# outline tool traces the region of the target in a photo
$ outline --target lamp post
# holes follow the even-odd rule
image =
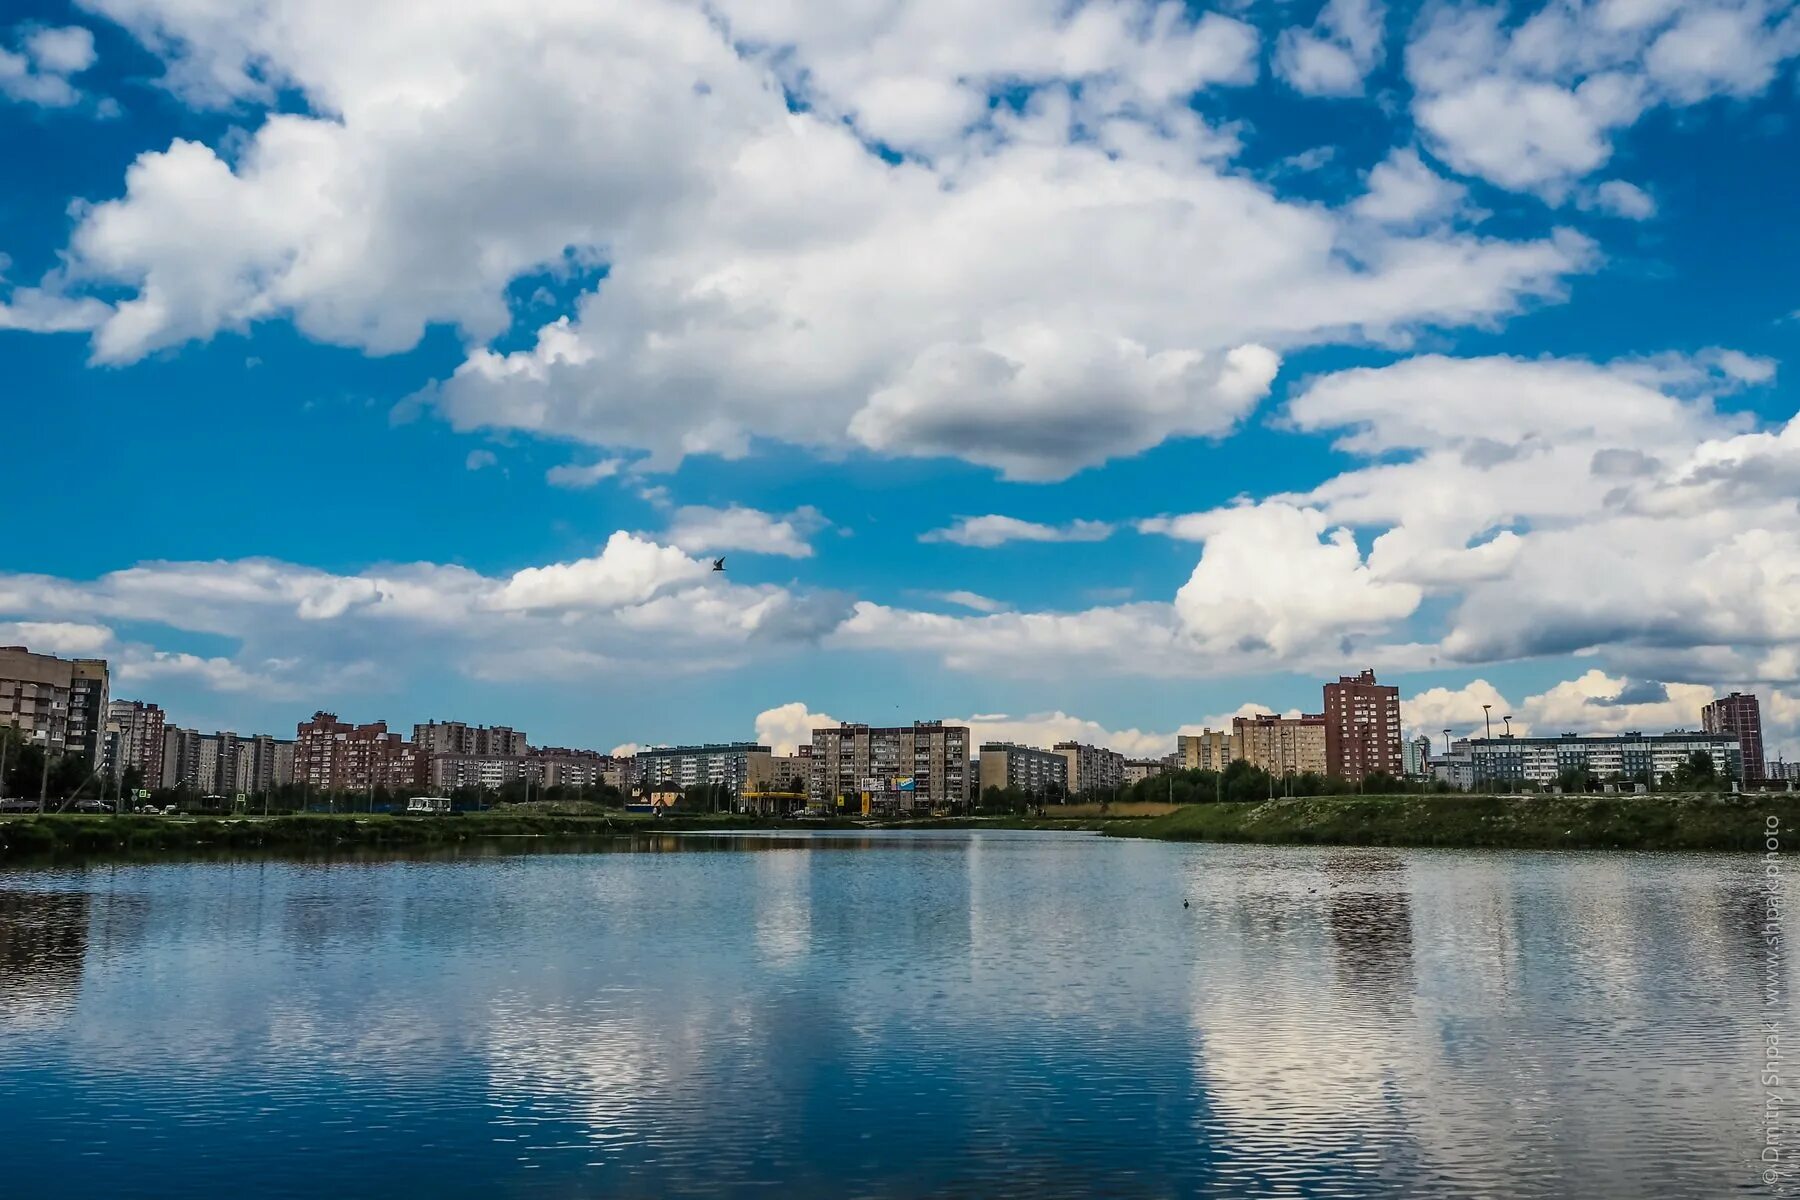
[[[1510,732],[1510,725],[1511,715],[1506,715],[1502,717],[1505,725],[1504,736],[1508,738],[1512,736]]]
[[[1491,731],[1491,704],[1483,704],[1484,714],[1484,721],[1486,729],[1486,735],[1489,740],[1492,736]]]

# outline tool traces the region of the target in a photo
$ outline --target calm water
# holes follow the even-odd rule
[[[344,864],[206,863],[0,873],[0,1195],[25,1196],[419,1195],[1664,1196],[1768,1195],[1752,1162],[1760,1146],[1761,862],[1747,857],[1406,852],[1169,846],[1066,834],[924,833],[645,839],[632,851]]]

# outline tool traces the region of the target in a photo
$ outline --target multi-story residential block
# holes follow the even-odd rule
[[[636,780],[645,785],[674,785],[684,789],[706,784],[726,786],[734,796],[742,796],[753,780],[766,780],[769,775],[771,752],[769,746],[740,742],[640,749],[635,756]]]
[[[1232,762],[1244,757],[1241,741],[1229,732],[1204,728],[1199,735],[1178,735],[1177,756],[1181,769],[1222,771]]]
[[[264,734],[259,734],[237,741],[233,791],[239,794],[256,796],[293,783],[294,742]]]
[[[1765,776],[1768,781],[1794,783],[1800,783],[1800,760],[1790,762],[1777,759],[1766,763],[1765,770]]]
[[[1075,742],[1057,742],[1053,749],[1067,760],[1067,780],[1069,792],[1074,795],[1093,795],[1119,788],[1125,783],[1125,756],[1113,750]]]
[[[1169,770],[1169,763],[1162,759],[1126,759],[1124,767],[1124,782],[1129,785],[1165,773]]]
[[[362,791],[377,787],[408,788],[416,786],[423,780],[420,771],[425,761],[413,744],[390,732],[385,722],[354,725],[339,721],[335,714],[320,711],[309,721],[298,724],[295,742],[295,781],[319,791]]]
[[[969,728],[925,720],[908,727],[875,727],[851,723],[813,730],[809,791],[812,808],[835,810],[859,804],[866,793],[872,811],[905,811],[967,805],[971,782]]]
[[[1273,714],[1257,715],[1234,717],[1232,738],[1242,758],[1255,767],[1277,776],[1326,773],[1327,765],[1326,719],[1319,714],[1284,717]]]
[[[146,784],[202,796],[234,797],[261,794],[294,781],[294,744],[266,735],[241,736],[229,731],[206,733],[169,725],[163,731],[159,776],[145,776]]]
[[[1398,778],[1404,771],[1398,687],[1379,685],[1373,671],[1365,670],[1356,676],[1343,676],[1323,687],[1327,773],[1337,778],[1360,779],[1379,771]]]
[[[1478,788],[1514,786],[1528,782],[1542,786],[1553,785],[1567,770],[1582,770],[1603,782],[1616,780],[1662,782],[1676,775],[1698,751],[1709,755],[1717,774],[1741,779],[1741,748],[1735,734],[1679,732],[1648,735],[1636,731],[1613,735],[1578,735],[1570,732],[1559,736],[1476,738],[1456,742],[1446,760],[1448,780],[1458,786]]]
[[[634,756],[611,756],[610,762],[602,768],[601,779],[604,784],[623,794],[629,792],[637,777],[635,760]]]
[[[515,756],[486,756],[455,754],[435,754],[430,757],[427,769],[427,781],[433,793],[444,794],[463,788],[499,789],[513,783],[530,778],[527,758]]]
[[[789,755],[770,755],[768,789],[779,792],[805,792],[809,790],[812,768],[812,746],[806,745],[797,748],[796,753]]]
[[[979,747],[979,791],[984,794],[991,788],[1014,788],[1036,797],[1061,797],[1068,794],[1068,757],[1056,751],[1006,742],[987,742]]]
[[[115,700],[108,705],[109,723],[116,728],[116,751],[105,764],[110,776],[117,781],[126,770],[134,768],[139,771],[146,787],[158,786],[161,779],[165,724],[165,714],[157,704],[128,700]]]
[[[433,756],[443,754],[482,757],[521,757],[529,752],[525,733],[503,726],[471,726],[461,722],[432,722],[414,725],[412,741],[420,755]]]
[[[161,773],[156,785],[162,788],[180,790],[197,794],[201,793],[200,782],[200,733],[196,730],[186,729],[176,726],[165,726]]]
[[[1756,695],[1733,692],[1728,696],[1718,698],[1702,708],[1702,728],[1706,733],[1725,734],[1738,738],[1742,764],[1742,780],[1746,783],[1758,783],[1766,777],[1763,739],[1759,701]]]
[[[527,767],[537,787],[594,787],[604,782],[606,772],[615,762],[612,756],[594,751],[562,748],[540,748],[530,750],[527,760]]]
[[[108,673],[106,661],[97,659],[65,660],[52,655],[36,654],[21,646],[0,647],[0,724],[18,729],[24,738],[53,752],[82,754],[97,767],[101,762],[108,703]]]
[[[110,703],[108,665],[103,659],[76,659],[71,662],[71,680],[66,749],[84,756],[96,768],[101,762],[103,737]]]
[[[1410,779],[1428,778],[1430,774],[1431,744],[1429,736],[1421,734],[1403,744],[1403,758],[1405,774]]]

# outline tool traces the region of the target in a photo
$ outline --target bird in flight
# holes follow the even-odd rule
[[[711,569],[715,572],[723,572],[726,570],[724,557],[714,558]]]

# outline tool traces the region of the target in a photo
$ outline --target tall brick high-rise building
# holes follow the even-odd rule
[[[114,780],[121,778],[126,769],[135,768],[140,772],[144,787],[158,787],[161,781],[165,725],[165,714],[157,704],[130,700],[114,700],[109,704],[108,722],[116,726],[119,737],[117,756],[105,764]]]
[[[360,791],[379,786],[408,788],[420,782],[419,766],[423,760],[413,744],[390,732],[383,720],[358,726],[339,721],[335,714],[320,711],[309,721],[298,724],[294,749],[294,781],[322,791]]]
[[[1742,753],[1743,783],[1762,782],[1766,777],[1759,701],[1755,694],[1734,693],[1717,699],[1702,708],[1702,729],[1708,733],[1737,736]]]
[[[1366,669],[1356,676],[1341,676],[1337,682],[1323,685],[1327,772],[1334,777],[1358,780],[1378,771],[1399,778],[1404,770],[1398,687],[1378,685],[1374,672]]]

